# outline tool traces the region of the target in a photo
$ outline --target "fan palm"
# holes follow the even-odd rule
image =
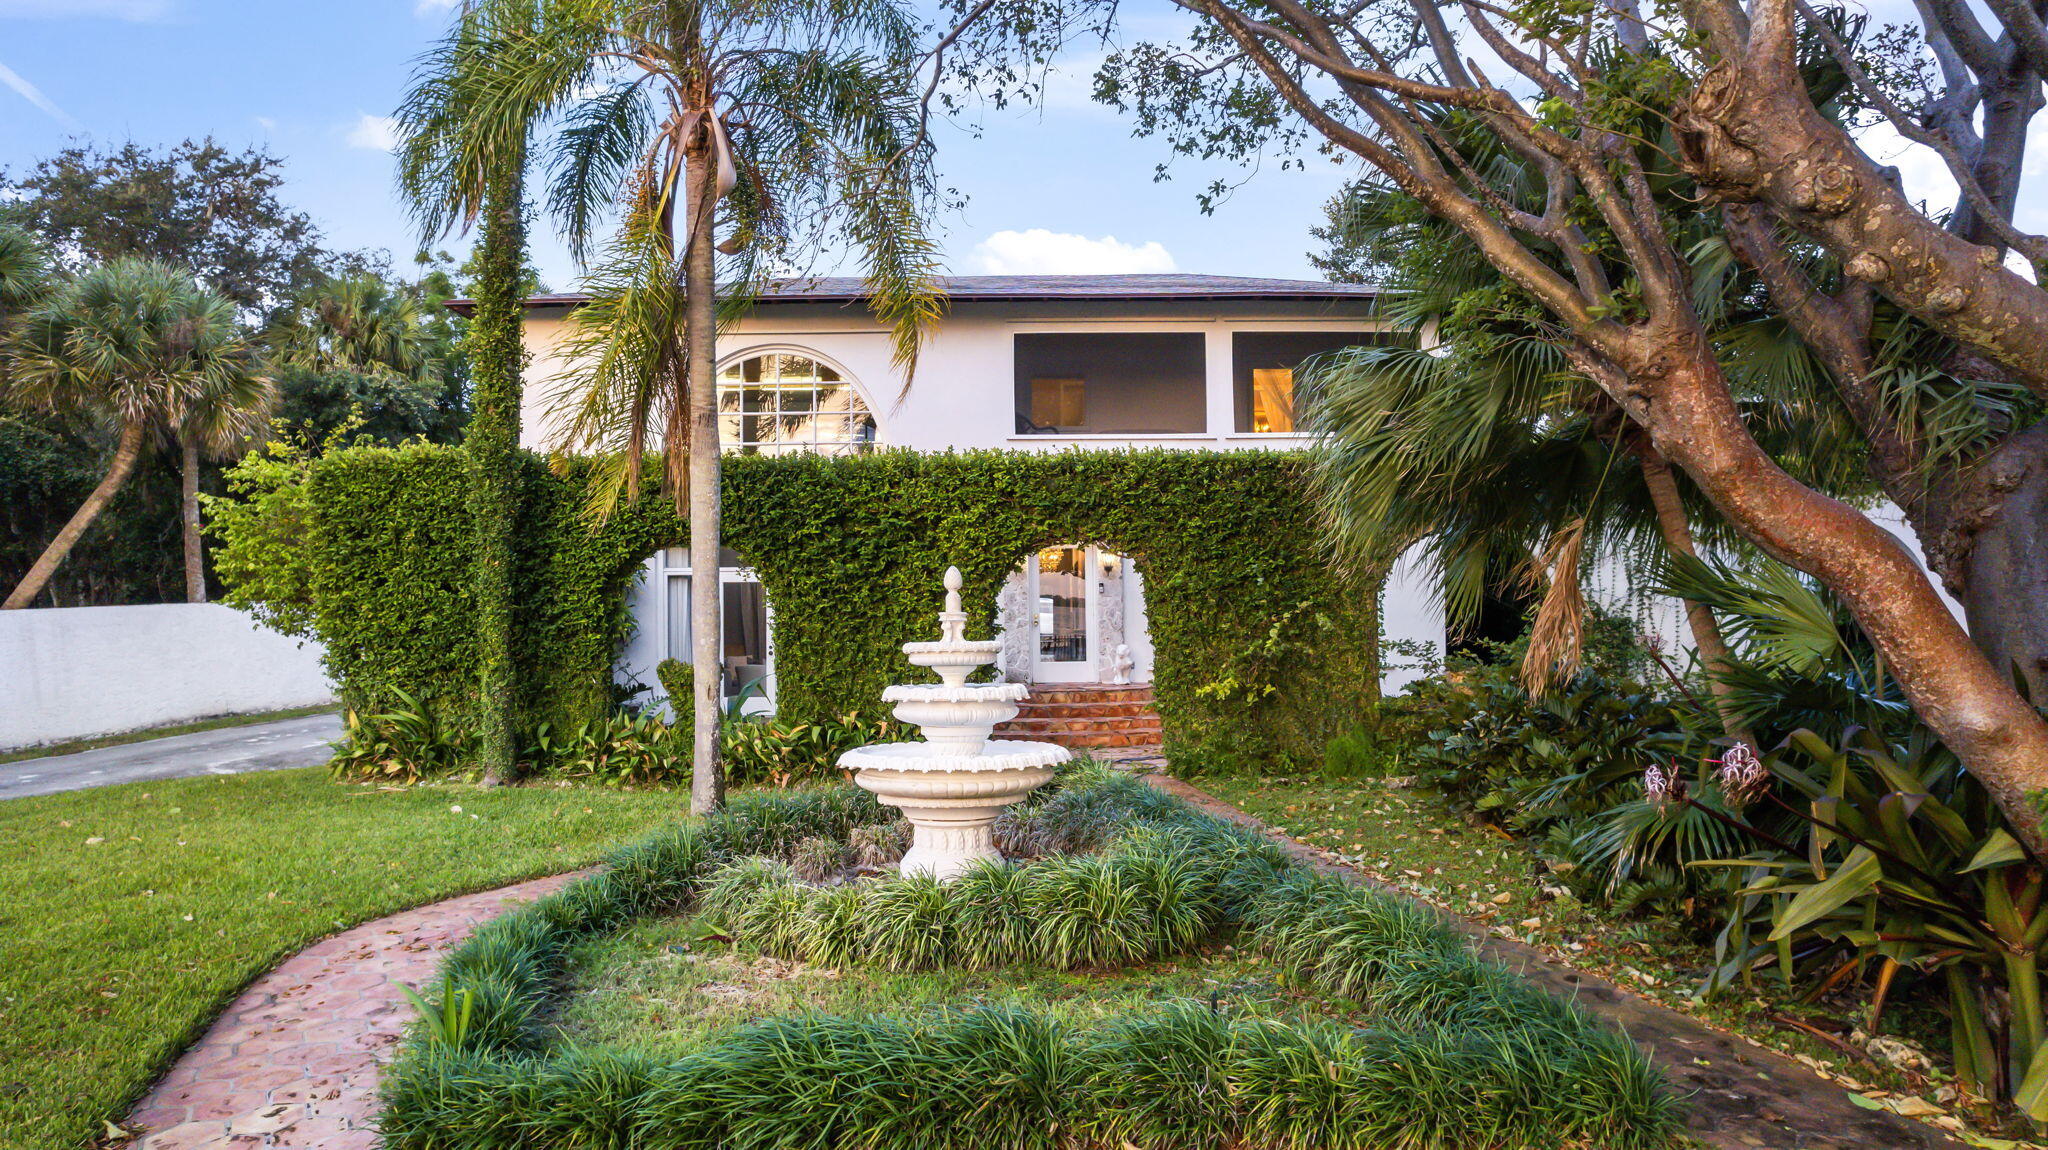
[[[1382,277],[1379,308],[1396,329],[1435,335],[1438,346],[1354,348],[1313,366],[1304,381],[1305,423],[1322,437],[1317,474],[1321,500],[1340,545],[1366,565],[1383,565],[1417,543],[1453,622],[1474,620],[1488,590],[1510,580],[1546,589],[1523,671],[1532,691],[1575,669],[1582,616],[1581,568],[1601,556],[1618,556],[1647,579],[1660,553],[1695,554],[1701,545],[1736,542],[1688,491],[1639,427],[1572,365],[1532,308],[1457,230],[1434,219],[1389,184],[1356,185],[1332,207],[1330,269],[1354,272],[1364,266]],[[1813,400],[1819,369],[1783,326],[1746,310],[1750,292],[1704,217],[1693,246],[1702,310],[1713,316],[1759,435],[1780,448],[1789,468],[1837,492],[1864,491],[1860,440],[1832,406]],[[1472,148],[1466,162],[1489,176],[1505,201],[1526,198],[1532,185],[1518,158],[1483,136],[1462,135],[1445,132]],[[1726,664],[1728,654],[1710,609],[1688,601],[1687,618],[1696,648],[1709,668]],[[1729,737],[1748,741],[1739,716],[1721,707]]]
[[[829,244],[857,258],[869,284],[871,311],[894,331],[896,359],[908,372],[938,310],[935,247],[923,218],[933,196],[921,101],[910,62],[918,26],[898,0],[798,0],[774,6],[723,0],[481,0],[431,62],[400,116],[409,141],[401,163],[413,198],[469,213],[477,202],[466,189],[485,149],[540,131],[551,171],[546,205],[588,271],[589,303],[575,316],[555,401],[561,448],[600,455],[604,469],[593,510],[600,515],[639,489],[645,451],[665,446],[664,483],[690,526],[694,742],[692,807],[702,812],[720,802],[719,458],[714,372],[718,326],[742,313],[775,271],[789,271]]]
[[[119,430],[107,474],[42,553],[3,604],[6,610],[29,606],[89,526],[131,476],[150,433],[166,430],[193,444],[220,443],[240,421],[267,405],[268,385],[246,378],[246,344],[231,301],[196,284],[189,272],[154,261],[126,258],[89,270],[26,313],[12,342],[10,390],[15,400],[52,410],[81,410],[103,418]]]
[[[9,316],[23,310],[40,298],[49,285],[51,268],[47,252],[33,234],[16,227],[0,224],[0,323],[4,323]]]
[[[364,274],[326,279],[313,287],[272,329],[266,338],[272,363],[316,371],[347,370],[369,374],[392,373],[410,378],[430,369],[421,312],[417,302],[375,275]]]

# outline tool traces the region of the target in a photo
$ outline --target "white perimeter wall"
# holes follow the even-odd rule
[[[0,612],[0,750],[134,730],[224,715],[294,708],[333,702],[336,696],[320,664],[323,648],[258,626],[250,617],[223,606],[206,603],[18,610]]]

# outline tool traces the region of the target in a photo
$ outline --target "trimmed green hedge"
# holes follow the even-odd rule
[[[1376,697],[1376,589],[1339,575],[1328,562],[1297,455],[1262,452],[1061,452],[734,457],[725,466],[725,539],[758,573],[775,611],[779,713],[801,721],[873,709],[883,686],[915,674],[898,647],[932,634],[946,565],[963,568],[972,634],[991,634],[999,587],[1024,557],[1045,546],[1086,541],[1135,558],[1144,576],[1158,699],[1169,745],[1190,768],[1206,760],[1250,763],[1309,762]],[[478,688],[465,470],[455,449],[417,446],[341,450],[315,463],[308,481],[311,614],[346,702],[359,707],[382,707],[399,687],[459,720],[474,713]],[[531,455],[524,462],[515,572],[521,728],[574,729],[611,705],[610,666],[628,627],[623,591],[641,559],[685,535],[667,500],[652,493],[595,528],[582,515],[587,464],[556,474]]]
[[[380,1133],[391,1150],[624,1147],[658,1150],[774,1150],[842,1146],[881,1150],[1113,1150],[1120,1146],[1460,1150],[1656,1150],[1677,1145],[1682,1112],[1652,1065],[1621,1033],[1472,954],[1444,921],[1416,906],[1306,871],[1258,833],[1210,818],[1132,778],[1099,769],[1072,773],[1033,805],[1077,840],[1104,838],[1102,854],[980,866],[951,886],[911,877],[812,889],[769,880],[798,843],[815,834],[841,838],[887,814],[852,786],[744,794],[712,817],[667,829],[613,855],[609,869],[483,926],[446,960],[427,1019],[465,1018],[455,1026],[420,1025],[384,1078]],[[1036,961],[1063,968],[1118,965],[1235,938],[1307,986],[1371,1009],[1364,1027],[1237,1016],[1205,1003],[1169,1002],[1083,1029],[1028,1010],[970,1005],[911,1018],[784,1015],[715,1036],[674,1061],[563,1041],[547,1025],[568,946],[644,915],[711,910],[747,945],[771,944],[791,912],[814,928],[829,918],[860,944],[832,964],[873,963],[899,970]],[[1025,892],[1014,916],[988,895],[998,885]]]

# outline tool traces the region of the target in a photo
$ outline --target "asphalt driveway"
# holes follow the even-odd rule
[[[330,713],[192,733],[0,765],[0,800],[129,782],[206,775],[220,775],[318,765],[332,757],[331,743],[342,736],[342,716]]]

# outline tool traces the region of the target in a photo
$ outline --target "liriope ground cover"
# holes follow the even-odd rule
[[[1018,861],[976,869],[952,884],[890,876],[818,884],[797,878],[830,844],[886,842],[889,813],[851,786],[745,796],[711,819],[675,826],[616,853],[606,871],[485,926],[446,962],[438,999],[386,1078],[382,1133],[393,1150],[634,1147],[643,1150],[1047,1150],[1136,1148],[1651,1148],[1677,1144],[1678,1107],[1647,1060],[1621,1035],[1474,956],[1432,913],[1300,868],[1261,836],[1209,818],[1133,779],[1087,768],[1003,821],[1001,842]],[[742,952],[816,967],[903,975],[1029,968],[1105,980],[1138,964],[1193,961],[1228,944],[1283,984],[1334,1004],[1328,1019],[1262,1008],[1256,996],[1132,1001],[1123,1013],[1077,1012],[1020,997],[836,1014],[804,1009],[704,1031],[696,1041],[670,1046],[584,1040],[563,1009],[566,964],[590,941],[665,914],[711,925]]]

